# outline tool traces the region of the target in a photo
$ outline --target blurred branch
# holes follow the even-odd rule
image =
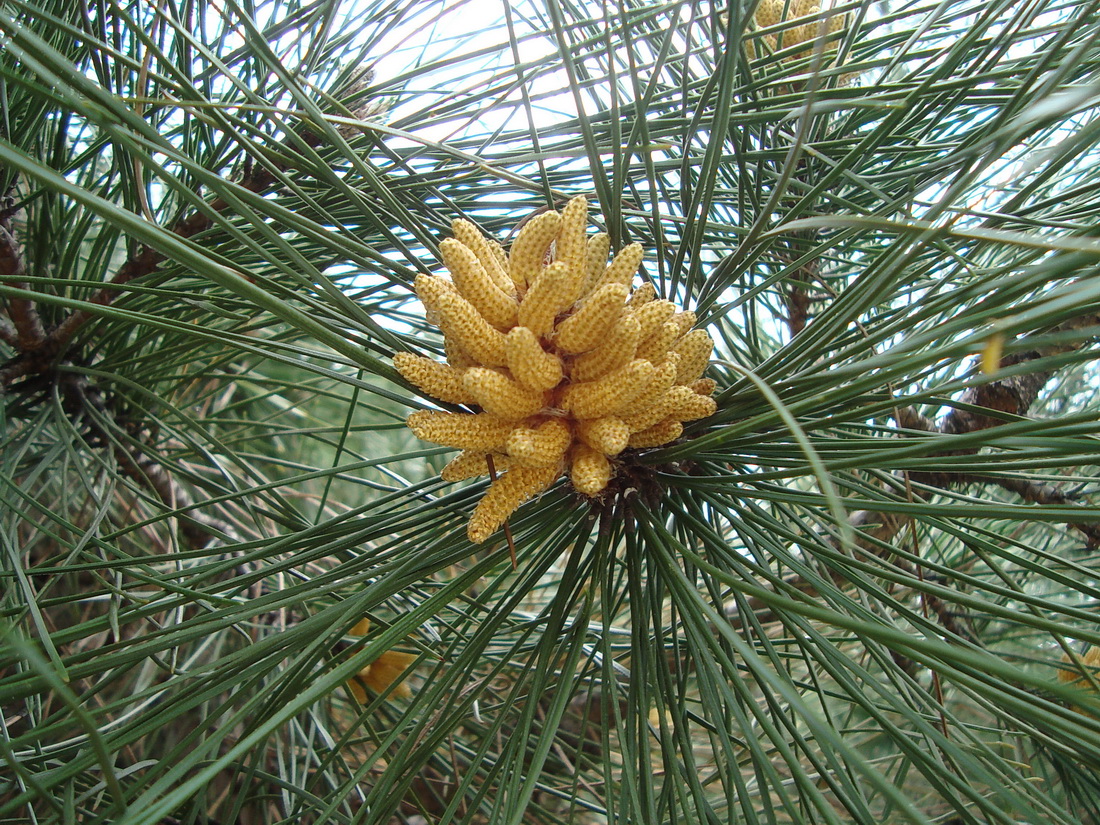
[[[87,309],[75,309],[49,334],[43,329],[34,301],[19,297],[8,302],[6,309],[14,336],[10,342],[18,354],[0,369],[0,384],[6,392],[16,388],[16,381],[24,378],[25,390],[32,391],[51,376],[68,398],[70,415],[78,416],[86,411],[89,394],[100,394],[83,376],[63,375],[58,368],[67,362],[66,354],[75,335],[94,315]],[[164,505],[173,509],[188,509],[195,501],[166,470],[150,456],[150,451],[136,443],[125,446],[109,438],[104,426],[89,417],[93,443],[112,443],[112,453],[125,475],[152,491]],[[166,259],[165,255],[147,246],[141,246],[89,301],[102,307],[110,304],[120,295],[125,284],[154,272]],[[27,288],[20,280],[24,274],[22,254],[11,234],[0,226],[0,277],[16,288]],[[214,538],[225,533],[225,527],[195,513],[180,519],[180,533],[192,549],[204,547]],[[263,192],[275,182],[275,175],[270,169],[249,165],[239,185],[256,193]],[[209,228],[213,222],[208,212],[197,210],[177,224],[173,232],[187,239]],[[213,213],[223,212],[230,206],[223,198],[216,198],[208,204]],[[114,419],[108,405],[99,404],[100,413]]]
[[[972,387],[962,395],[957,406],[952,409],[938,426],[912,410],[899,411],[898,423],[903,427],[947,435],[967,434],[997,427],[1005,423],[1005,418],[974,411],[979,408],[1014,417],[1025,417],[1054,372],[1046,369],[1036,369]],[[943,489],[962,483],[992,483],[1018,495],[1025,501],[1041,504],[1067,504],[1069,499],[1055,487],[1022,479],[985,477],[940,471],[909,472],[909,479],[915,483]],[[1048,357],[1078,350],[1085,344],[1085,338],[1071,343],[1043,346],[1001,357],[998,367],[1002,370]],[[1100,314],[1088,313],[1071,319],[1049,330],[1045,334],[1064,334],[1100,326]],[[1084,534],[1092,547],[1100,544],[1100,524],[1071,523],[1071,527]],[[978,447],[942,452],[944,456],[972,455],[978,453]]]
[[[151,451],[137,445],[124,446],[116,443],[113,450],[115,458],[125,475],[153,491],[165,506],[181,511],[192,510],[179,516],[179,531],[189,548],[198,549],[206,547],[215,539],[236,535],[236,531],[228,523],[213,519],[193,510],[196,501],[174,479],[163,466],[148,456]]]
[[[191,549],[205,548],[214,539],[238,535],[238,531],[225,522],[214,519],[195,510],[196,501],[154,457],[161,451],[149,440],[148,433],[125,414],[113,408],[113,397],[107,396],[83,374],[67,371],[58,374],[57,389],[67,415],[74,423],[83,425],[81,431],[88,444],[95,447],[109,447],[122,474],[149,490],[167,507],[181,512],[178,517],[180,534]]]
[[[0,340],[12,347],[17,346],[18,339],[18,335],[14,327],[7,317],[0,315]]]

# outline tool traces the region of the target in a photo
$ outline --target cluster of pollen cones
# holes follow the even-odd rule
[[[658,298],[652,284],[630,287],[644,254],[638,243],[625,247],[610,260],[607,234],[587,235],[587,200],[577,196],[561,212],[542,213],[525,224],[507,253],[466,219],[453,222],[453,237],[441,243],[441,257],[452,278],[418,275],[414,287],[430,322],[438,325],[444,336],[446,363],[410,353],[397,353],[393,364],[408,381],[439,401],[476,408],[476,412],[416,411],[407,424],[420,439],[463,450],[443,469],[442,477],[451,482],[492,472],[497,475],[469,521],[467,534],[473,543],[484,542],[523,502],[546,489],[565,472],[578,492],[594,497],[606,489],[624,449],[659,446],[680,437],[683,422],[713,415],[715,382],[702,377],[714,345],[705,331],[694,328],[696,316]]]
[[[761,36],[769,52],[775,52],[806,43],[810,47],[786,58],[788,60],[802,60],[812,55],[814,46],[818,38],[825,38],[829,48],[835,49],[837,40],[850,24],[849,15],[832,9],[827,2],[823,13],[821,0],[760,0],[754,13],[754,22],[759,29],[767,30],[782,23],[804,21],[800,24],[782,29],[780,33],[771,33]],[[752,39],[747,39],[746,47],[750,60],[757,59],[756,48]]]

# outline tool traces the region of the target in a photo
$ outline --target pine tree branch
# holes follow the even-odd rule
[[[111,305],[124,290],[119,289],[131,281],[153,273],[168,257],[147,246],[142,246],[91,299],[90,303],[100,306]],[[267,165],[253,164],[246,155],[243,175],[237,184],[255,195],[269,190],[277,181],[277,174],[291,169],[293,164],[278,159],[277,153],[268,153]],[[36,358],[39,364],[49,360],[65,351],[76,334],[94,314],[85,308],[73,311],[37,348],[48,352],[49,359]],[[216,197],[208,203],[206,209],[195,210],[176,224],[172,231],[181,238],[189,239],[209,229],[213,223],[212,214],[220,214],[228,210],[230,205],[224,198]],[[377,104],[361,99],[373,78],[373,70],[367,66],[339,92],[341,98],[355,102],[354,115],[366,119],[381,110]],[[291,143],[298,142],[305,148],[316,149],[325,143],[324,137],[305,126],[284,143],[284,147],[296,151]],[[0,373],[0,380],[6,385],[10,379]]]
[[[86,442],[93,447],[110,446],[110,450],[123,474],[152,492],[164,506],[181,513],[178,517],[180,534],[190,549],[198,549],[208,546],[212,540],[235,535],[236,530],[230,525],[199,513],[194,499],[154,457],[160,452],[156,445],[148,443],[137,433],[131,432],[130,437],[124,439],[124,433],[135,428],[126,424],[124,415],[118,415],[111,402],[83,373],[61,372],[58,377],[58,389],[64,407],[70,419],[83,425]]]
[[[8,303],[8,314],[18,335],[15,344],[19,354],[0,371],[0,386],[6,387],[21,377],[46,371],[69,347],[74,337],[93,316],[94,312],[88,309],[74,309],[60,324],[47,334],[39,321],[31,301],[22,299]],[[88,302],[98,306],[108,306],[126,291],[122,288],[130,282],[150,274],[167,260],[167,256],[151,247],[143,245],[129,257],[100,290]],[[253,164],[246,159],[244,175],[236,184],[251,192],[261,194],[269,190],[277,181],[277,173],[288,171],[294,164],[277,159],[271,154],[266,165]],[[205,209],[192,211],[171,229],[179,237],[187,239],[206,231],[214,224],[212,215],[226,212],[231,206],[224,198],[217,197],[208,202]],[[10,281],[16,281],[22,275],[22,256],[5,231],[0,237],[0,278]],[[316,149],[324,143],[324,137],[304,127],[293,139],[307,148]],[[346,94],[359,94],[373,74],[367,70],[346,90]],[[356,111],[365,117],[375,112],[377,108],[363,104]]]
[[[139,251],[129,258],[109,281],[109,285],[102,288],[90,299],[90,303],[102,306],[110,305],[122,292],[121,287],[133,280],[152,274],[168,257],[148,246],[142,246]],[[66,349],[74,336],[92,318],[92,312],[86,309],[76,309],[54,331],[45,345],[56,355]],[[196,210],[178,223],[172,230],[178,237],[188,239],[210,228],[213,220],[208,211]],[[276,180],[275,173],[266,167],[252,166],[239,183],[244,189],[257,194],[265,192]],[[229,209],[229,203],[218,196],[208,204],[209,212],[221,213]],[[321,141],[313,135],[313,141],[306,141],[315,147]],[[282,171],[288,167],[279,163],[278,168]]]
[[[911,408],[898,409],[896,416],[897,423],[903,428],[945,435],[964,435],[1003,425],[1008,417],[1025,417],[1055,372],[1048,369],[1033,369],[967,389],[938,426]],[[963,483],[994,483],[1021,496],[1024,500],[1038,503],[1065,504],[1067,499],[1056,488],[1023,480],[984,477],[944,471],[914,471],[907,476],[912,483],[944,489]],[[1039,346],[1034,349],[1020,351],[1004,356],[998,364],[1002,370],[1032,363],[1044,358],[1077,350],[1084,346],[1085,339],[1070,343]],[[1063,334],[1100,326],[1100,314],[1088,313],[1071,319],[1049,330],[1047,334]],[[980,448],[974,447],[938,452],[942,456],[975,455]],[[1088,534],[1097,532],[1095,528],[1072,525]],[[985,415],[981,409],[1000,414]]]
[[[6,389],[22,378],[56,371],[75,334],[94,316],[88,309],[74,310],[48,334],[44,330],[33,302],[28,299],[16,299],[8,302],[6,309],[11,322],[3,325],[12,332],[10,343],[18,354],[0,369],[0,385]],[[193,507],[195,502],[162,466],[149,457],[145,450],[134,443],[125,447],[110,439],[100,423],[92,423],[94,440],[113,443],[112,453],[124,473],[153,492],[164,505],[181,511]],[[167,257],[149,246],[142,246],[89,301],[107,307],[122,293],[121,287],[133,280],[151,274]],[[226,526],[193,513],[180,519],[180,533],[191,548],[200,548],[226,533]],[[27,288],[20,280],[24,274],[22,254],[11,234],[0,225],[0,278],[19,288]],[[179,237],[188,238],[208,229],[214,222],[207,211],[195,211],[177,224],[174,231]],[[259,166],[249,168],[239,184],[250,191],[261,194],[276,181],[275,172]],[[208,206],[213,213],[221,213],[230,207],[227,201],[216,197]],[[100,405],[100,414],[111,415],[104,405]],[[68,386],[72,381],[59,376],[59,381]],[[84,396],[86,387],[81,387],[79,395]]]
[[[962,435],[996,427],[1006,422],[1004,417],[976,413],[973,408],[981,408],[1015,417],[1026,416],[1045,385],[1055,373],[1051,370],[1037,369],[973,387],[964,392],[958,403],[939,425],[909,407],[899,408],[894,415],[900,428],[944,435]],[[1041,504],[1068,504],[1068,498],[1053,485],[1037,483],[1024,479],[986,477],[942,471],[920,471],[907,473],[906,488],[915,497],[926,498],[914,485],[943,489],[966,483],[992,483],[1017,494],[1025,501]],[[903,528],[912,521],[909,517],[888,512],[860,510],[850,514],[849,524],[857,533],[856,546],[877,557],[886,557],[883,547],[892,543]],[[1070,344],[1044,346],[1007,355],[1000,360],[1000,368],[1004,369],[1082,348],[1084,340]],[[1086,314],[1066,321],[1048,332],[1065,333],[1100,326],[1100,314]],[[753,598],[746,604],[757,620],[763,622],[774,620],[776,615],[764,600]],[[1069,522],[1068,526],[1084,534],[1092,546],[1100,546],[1100,524]],[[811,595],[816,595],[816,587],[799,575],[785,580],[786,587]],[[958,450],[945,450],[937,456],[976,455],[978,447]],[[737,626],[743,621],[735,608],[726,615]],[[835,572],[831,578],[838,587],[847,586],[847,580]],[[944,612],[935,608],[933,612],[942,620]],[[898,567],[901,563],[895,557],[890,562]]]
[[[164,466],[155,460],[156,448],[134,440],[124,444],[109,434],[103,419],[110,419],[119,431],[122,427],[98,392],[86,379],[61,372],[58,368],[72,360],[68,353],[75,336],[96,314],[90,307],[73,310],[49,333],[44,329],[32,299],[10,299],[5,308],[7,318],[0,314],[0,336],[17,352],[14,358],[0,368],[0,388],[5,391],[26,377],[37,387],[40,378],[58,383],[64,393],[76,393],[68,402],[69,415],[83,419],[91,429],[91,444],[109,445],[117,463],[124,474],[152,492],[166,507],[183,512],[179,520],[182,539],[193,549],[207,546],[212,540],[233,534],[231,526],[193,511],[197,503]],[[107,307],[125,293],[127,284],[155,272],[169,257],[149,246],[141,245],[88,301],[94,306]],[[235,185],[255,194],[264,194],[276,184],[279,175],[295,165],[272,153],[266,156],[266,164],[254,164],[246,156],[243,173]],[[211,229],[216,215],[229,211],[231,204],[219,195],[180,219],[171,232],[186,240]],[[18,244],[5,225],[0,225],[0,279],[16,288],[25,289],[23,256]],[[323,145],[324,137],[305,127],[287,141],[313,150]],[[361,96],[374,74],[366,68],[344,91],[349,97]],[[358,102],[355,113],[366,117],[378,110],[373,105]],[[94,406],[96,414],[89,415],[88,405]]]
[[[1063,505],[1072,504],[1072,498],[1053,485],[1031,481],[1026,479],[1007,477],[985,478],[976,476],[970,478],[974,481],[994,484],[1016,494],[1024,501],[1040,505]],[[1068,526],[1081,533],[1087,538],[1090,547],[1100,546],[1100,524],[1071,522]]]
[[[182,511],[192,510],[196,502],[161,465],[149,457],[146,450],[135,445],[126,446],[116,443],[113,450],[115,458],[123,472],[129,477],[152,491],[166,507]],[[204,516],[197,512],[187,512],[179,516],[179,531],[189,549],[201,549],[210,544],[213,540],[233,535],[234,531],[230,525]]]

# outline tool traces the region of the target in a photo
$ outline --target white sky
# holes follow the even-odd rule
[[[446,59],[449,65],[438,73],[419,73],[409,89],[424,90],[427,85],[438,89],[440,97],[451,93],[458,97],[502,71],[510,71],[514,82],[518,84],[518,74],[508,67],[514,67],[503,0],[443,0],[397,26],[372,48],[377,80],[398,78],[417,67]],[[495,106],[481,111],[475,121],[456,120],[416,129],[419,137],[441,142],[468,134],[484,134],[500,127],[523,128],[526,122],[515,122],[515,106]],[[542,70],[525,83],[527,93],[534,97],[550,94],[550,99],[542,99],[534,109],[546,115],[546,122],[575,115],[575,103],[568,89],[568,79],[564,71],[549,73]],[[512,23],[521,48],[520,61],[524,63],[541,59],[556,52],[556,47],[552,40],[533,28],[520,3],[511,3]],[[425,96],[413,95],[388,113],[389,122],[396,122],[425,108]],[[508,101],[519,103],[522,94],[514,88],[507,96]]]

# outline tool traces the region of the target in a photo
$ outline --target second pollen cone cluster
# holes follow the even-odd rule
[[[396,682],[391,695],[406,698],[412,695],[412,688],[401,678],[417,658],[414,654],[389,649],[347,681],[347,686],[351,693],[360,704],[367,705],[369,698],[365,688],[369,688],[376,693],[382,694]],[[370,629],[370,620],[364,616],[348,633],[353,636],[366,636]]]
[[[707,417],[716,411],[713,380],[702,378],[714,344],[705,331],[694,328],[696,316],[658,298],[652,285],[630,286],[644,255],[640,244],[630,244],[608,261],[610,246],[607,234],[587,235],[587,201],[583,196],[572,199],[561,212],[542,213],[525,224],[507,254],[468,220],[453,221],[453,237],[441,243],[441,257],[452,278],[419,275],[413,285],[430,321],[438,325],[444,336],[446,363],[410,353],[397,353],[393,364],[406,379],[437,400],[478,409],[469,413],[417,411],[406,422],[419,438],[463,451],[443,469],[442,477],[450,482],[489,473],[489,459],[498,475],[470,518],[467,535],[474,544],[484,542],[523,502],[546,489],[565,472],[576,490],[591,497],[601,493],[615,473],[617,458],[625,449],[659,446],[678,438],[684,421]]]
[[[783,29],[780,34],[765,34],[763,38],[768,50],[772,52],[806,43],[812,46],[818,37],[826,37],[831,41],[836,34],[847,28],[849,21],[846,14],[831,10],[827,5],[823,15],[821,0],[760,0],[754,15],[754,23],[761,29],[766,29],[788,21],[795,22],[803,20],[802,24]],[[746,40],[746,46],[750,60],[757,56],[752,40]],[[799,52],[789,59],[804,59],[814,52],[810,48]]]

